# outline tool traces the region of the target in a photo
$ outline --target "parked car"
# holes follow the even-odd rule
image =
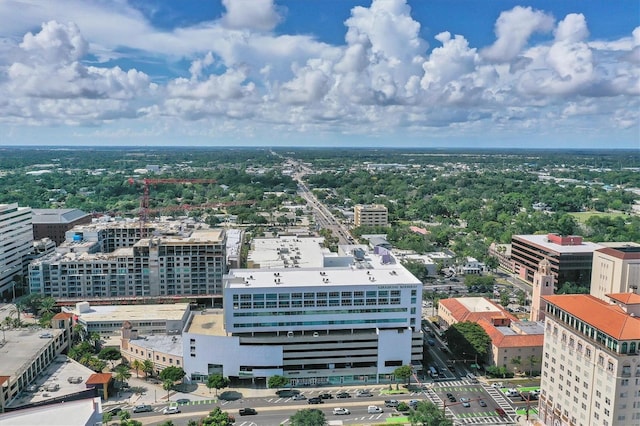
[[[133,408],[133,413],[150,412],[154,411],[151,405],[138,405]]]
[[[479,401],[478,399],[478,404],[482,407],[487,407],[487,405],[485,401],[481,399]]]
[[[399,401],[395,400],[385,400],[384,402],[386,407],[394,407],[394,408],[398,406],[399,405]]]
[[[360,390],[362,391],[357,391],[356,396],[359,397],[373,397],[373,394],[368,390]]]
[[[276,391],[276,395],[282,397],[291,397],[295,395],[300,394],[300,392],[299,390],[291,389],[283,389]]]
[[[341,398],[339,399],[346,398],[351,398],[351,395],[347,392],[338,392],[340,393],[336,394],[336,398]]]
[[[408,405],[413,409],[415,409],[420,401],[413,399],[408,402]]]
[[[467,408],[471,406],[469,398],[463,397],[459,399],[461,400],[460,401],[464,407],[468,407]]]
[[[163,409],[162,413],[166,415],[171,414],[176,414],[181,412],[179,408],[176,406],[168,406]]]
[[[506,413],[503,408],[497,407],[495,410],[497,414],[501,417],[505,417],[506,415]]]
[[[313,397],[308,399],[308,404],[321,404],[325,402],[319,397]]]
[[[383,409],[380,407],[373,405],[369,406],[368,406],[367,410],[368,414],[372,414],[383,413]]]
[[[122,408],[120,407],[117,407],[107,410],[107,413],[112,414],[110,415],[115,416],[119,415],[120,412],[122,412]]]
[[[186,398],[182,398],[177,400],[176,401],[178,405],[186,405],[190,403],[190,400]]]
[[[305,400],[307,399],[305,395],[303,394],[295,394],[297,395],[293,395],[292,400]]]
[[[346,408],[337,407],[333,409],[333,414],[336,415],[349,415],[350,413],[350,411]]]
[[[333,395],[329,393],[322,393],[324,394],[320,394],[319,397],[324,400],[325,399],[333,399]]]
[[[256,415],[257,413],[258,412],[254,409],[249,407],[246,407],[239,409],[239,412],[240,416],[252,415]]]

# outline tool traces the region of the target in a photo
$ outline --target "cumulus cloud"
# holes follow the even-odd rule
[[[272,0],[221,0],[227,11],[222,20],[225,26],[236,29],[244,29],[264,31],[270,31],[280,22],[281,18],[276,10]]]
[[[501,62],[506,62],[512,60],[522,51],[532,34],[539,32],[545,33],[550,31],[553,27],[554,20],[552,16],[541,11],[536,11],[529,7],[517,6],[511,10],[501,13],[495,25],[495,32],[497,39],[494,44],[482,50],[481,53],[483,57],[489,60]]]

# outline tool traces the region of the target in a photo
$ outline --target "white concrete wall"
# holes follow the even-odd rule
[[[412,331],[407,328],[401,333],[397,330],[378,330],[378,374],[391,374],[398,366],[385,367],[385,361],[391,361],[402,360],[402,365],[411,365],[411,345]]]

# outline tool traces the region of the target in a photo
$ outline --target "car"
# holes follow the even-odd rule
[[[138,405],[133,408],[133,413],[152,412],[153,410],[152,406],[150,405]]]
[[[246,407],[239,409],[239,415],[241,416],[252,415],[256,415],[257,413],[258,412],[254,409],[249,407]]]
[[[509,397],[513,397],[520,396],[520,392],[516,389],[514,388],[509,388],[505,394]]]
[[[450,402],[455,402],[457,401],[455,396],[453,394],[449,393],[446,394],[446,395]]]
[[[497,407],[495,410],[497,414],[501,417],[505,417],[506,415],[506,413],[503,408]]]
[[[419,402],[418,400],[412,399],[414,400],[410,400],[408,403],[409,406],[414,409],[416,408]]]
[[[318,397],[313,397],[308,399],[308,404],[321,404],[325,402],[320,398]]]
[[[120,412],[122,412],[122,408],[120,407],[117,407],[110,409],[106,411],[108,413],[112,415],[112,416],[116,416],[119,415]]]
[[[428,339],[427,342],[430,346],[434,346],[435,344],[435,340],[433,339]]]
[[[336,394],[336,398],[342,399],[345,398],[351,398],[351,395],[347,392],[338,392],[340,393]]]
[[[396,407],[399,405],[399,401],[395,400],[391,399],[393,400],[385,400],[384,403],[386,407]]]
[[[473,383],[478,383],[477,377],[473,374],[472,373],[468,373],[466,376],[467,379]]]
[[[482,407],[487,407],[487,405],[485,401],[481,399],[479,401],[478,399],[478,404]]]
[[[334,398],[332,394],[328,393],[322,393],[324,394],[320,394],[319,397],[324,400],[325,399],[332,399]]]
[[[454,277],[455,278],[450,278],[450,281],[454,282],[458,282],[460,281],[459,279]]]
[[[293,395],[292,400],[305,400],[307,399],[305,395],[303,394],[295,394],[297,395]]]
[[[498,389],[500,389],[504,387],[504,386],[502,382],[495,382],[497,383],[493,383],[492,382],[491,387]]]
[[[174,406],[167,406],[169,407],[165,407],[162,411],[162,413],[166,415],[171,414],[176,414],[181,412],[179,408],[180,407]]]
[[[374,414],[383,413],[383,409],[380,407],[374,405],[370,405],[369,407],[368,405],[367,412],[369,414]]]
[[[299,390],[291,389],[283,389],[276,391],[276,395],[280,397],[291,397],[295,395],[300,394],[300,392]]]
[[[357,391],[356,396],[359,397],[373,397],[373,395],[370,391],[366,390],[360,390],[362,391]]]
[[[178,405],[186,405],[190,403],[190,400],[186,398],[180,398],[182,399],[177,399],[176,401]]]
[[[336,415],[349,415],[350,413],[350,411],[346,408],[337,407],[333,409],[333,414]]]
[[[463,397],[459,399],[461,400],[460,401],[464,407],[468,407],[467,408],[471,406],[469,398]]]

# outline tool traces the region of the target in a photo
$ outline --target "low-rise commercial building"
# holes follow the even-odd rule
[[[139,335],[131,323],[127,321],[123,324],[120,348],[123,357],[132,365],[136,361],[143,362],[149,359],[154,365],[154,373],[159,374],[164,368],[172,366],[181,368],[184,366],[183,359],[183,343],[182,336],[174,334],[170,335]]]
[[[354,224],[356,227],[363,226],[388,226],[388,210],[386,206],[379,204],[375,204],[373,205],[356,205],[354,208]]]
[[[66,232],[77,225],[89,224],[93,221],[90,214],[78,209],[32,209],[33,215],[32,219],[34,239],[38,240],[45,238],[49,238],[59,246],[66,240]]]

